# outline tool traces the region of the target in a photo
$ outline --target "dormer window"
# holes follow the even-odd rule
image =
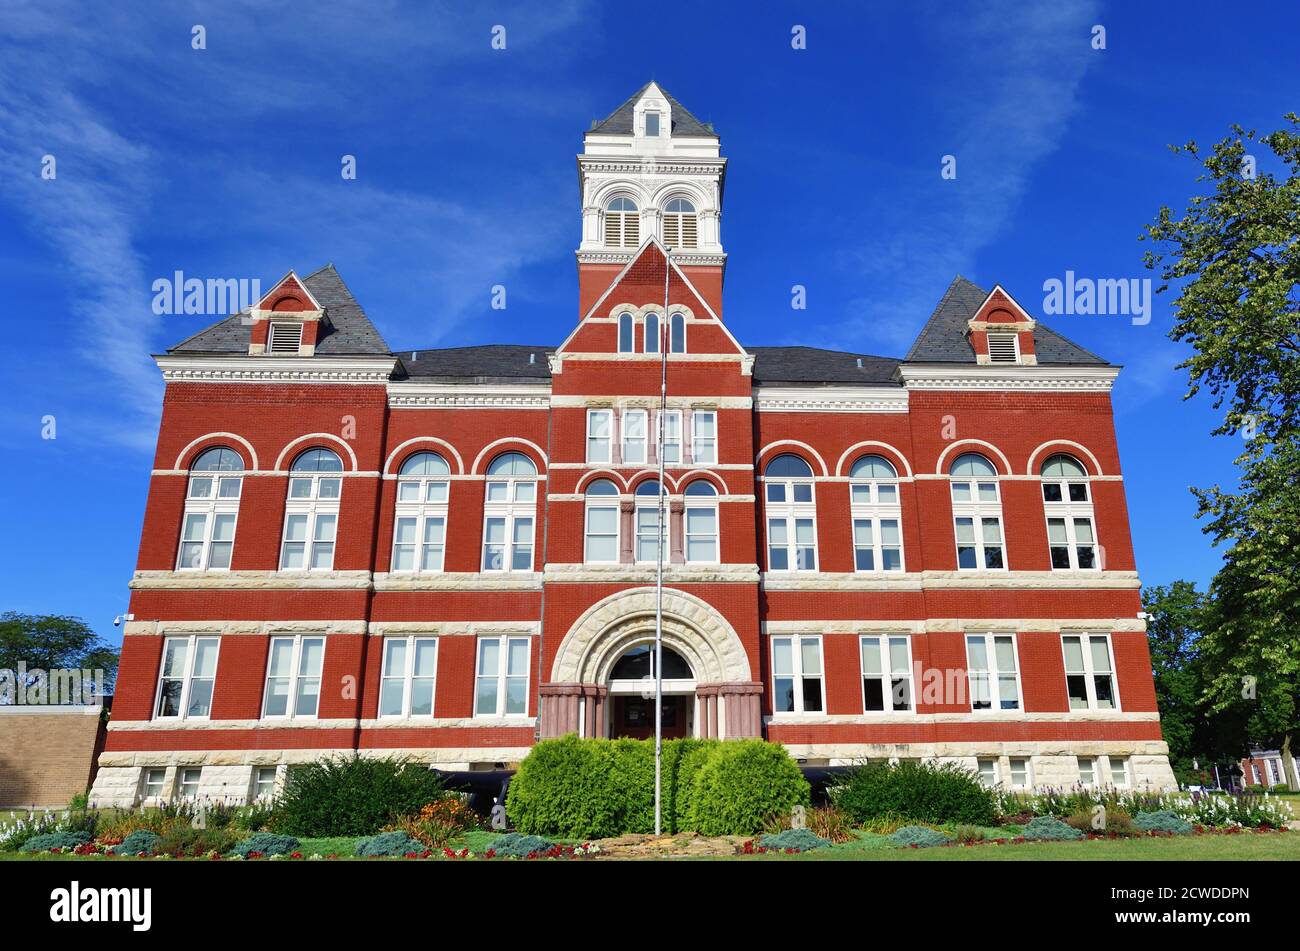
[[[656,112],[647,112],[645,115],[645,137],[658,137],[660,134],[660,115]]]
[[[616,247],[635,248],[639,246],[639,215],[636,203],[631,198],[619,197],[611,200],[606,206],[604,226],[604,236],[606,247]]]
[[[268,343],[268,352],[274,354],[298,354],[301,348],[303,331],[303,323],[272,321],[269,328]]]
[[[1020,360],[1020,352],[1018,335],[1014,333],[988,333],[987,338],[990,363],[999,364],[1018,364]]]
[[[671,248],[685,248],[692,249],[697,247],[697,219],[695,206],[688,200],[677,198],[669,201],[664,208],[663,240]]]

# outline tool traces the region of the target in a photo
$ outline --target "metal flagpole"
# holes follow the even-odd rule
[[[655,637],[654,671],[655,677],[655,833],[658,837],[662,832],[662,797],[661,774],[662,746],[662,613],[664,550],[666,515],[664,484],[665,469],[664,462],[667,351],[665,330],[668,326],[670,253],[666,245],[663,249],[665,260],[664,309],[658,323],[658,343],[661,359],[661,388],[656,441],[658,465],[658,534],[656,580]]]

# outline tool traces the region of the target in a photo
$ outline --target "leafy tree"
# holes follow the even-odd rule
[[[1168,586],[1146,587],[1142,593],[1143,606],[1149,615],[1147,633],[1162,730],[1174,770],[1181,775],[1190,770],[1196,753],[1194,738],[1203,707],[1197,647],[1204,607],[1204,596],[1192,582],[1179,580]]]
[[[52,615],[28,615],[10,611],[0,614],[0,669],[17,672],[20,662],[29,670],[82,669],[90,670],[103,669],[105,693],[111,693],[117,669],[119,652],[96,635],[84,621],[75,617]]]
[[[1263,135],[1233,125],[1230,135],[1205,152],[1194,142],[1172,149],[1199,161],[1205,194],[1193,196],[1181,218],[1163,206],[1144,236],[1158,247],[1143,256],[1148,267],[1159,272],[1162,292],[1175,285],[1173,340],[1191,344],[1193,354],[1179,366],[1189,371],[1189,398],[1205,388],[1225,415],[1215,434],[1244,437],[1244,449],[1236,459],[1241,475],[1235,491],[1215,486],[1194,489],[1205,531],[1225,550],[1225,563],[1210,587],[1212,602],[1200,648],[1206,667],[1206,697],[1212,710],[1224,711],[1248,704],[1250,739],[1282,748],[1290,786],[1299,787],[1290,754],[1300,703],[1300,493],[1296,489],[1300,462],[1300,116],[1290,113],[1285,128]],[[1251,149],[1269,151],[1278,173],[1261,168]]]

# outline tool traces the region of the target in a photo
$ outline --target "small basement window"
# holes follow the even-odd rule
[[[271,322],[269,330],[267,353],[283,353],[298,354],[301,348],[303,329],[303,323]]]
[[[991,363],[1007,363],[1012,364],[1019,363],[1019,349],[1018,334],[987,334],[989,356]]]

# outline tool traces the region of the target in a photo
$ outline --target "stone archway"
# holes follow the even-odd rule
[[[574,624],[560,644],[550,674],[550,682],[539,687],[542,737],[578,732],[588,736],[603,736],[608,679],[613,665],[631,646],[645,641],[647,632],[654,631],[655,589],[646,587],[621,591],[594,604]],[[696,674],[699,711],[696,733],[701,736],[759,736],[761,731],[760,702],[762,685],[752,680],[748,654],[735,630],[717,610],[698,597],[673,588],[663,591],[663,644],[681,654]]]

